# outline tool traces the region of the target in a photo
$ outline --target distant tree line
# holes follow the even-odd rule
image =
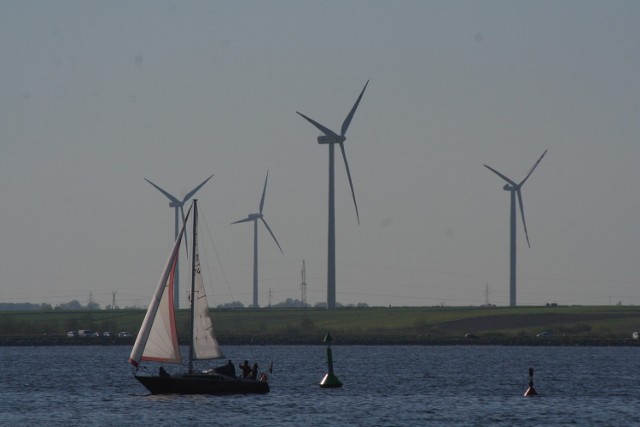
[[[304,304],[298,299],[287,298],[286,300],[275,304],[271,304],[270,308],[309,308],[312,306],[309,304]],[[232,302],[218,305],[217,308],[220,309],[240,309],[245,308],[244,304],[239,301],[234,301]],[[364,308],[368,307],[368,304],[362,303],[343,305],[337,302],[335,306],[339,308],[344,307],[354,308],[355,307],[360,308]],[[326,302],[319,302],[314,305],[313,308],[326,308],[327,306]]]
[[[49,304],[16,303],[0,303],[0,311],[28,311],[32,310],[49,311],[53,310],[53,307]]]
[[[299,300],[295,299],[288,298],[284,301],[279,303],[273,304],[269,307],[274,308],[303,308],[304,306]],[[234,301],[232,302],[218,305],[216,308],[221,309],[242,309],[246,307],[242,302],[238,301]],[[306,306],[309,307],[308,303]]]
[[[100,305],[96,303],[91,302],[84,306],[78,300],[73,300],[69,302],[60,304],[54,307],[50,304],[44,303],[40,304],[26,303],[0,303],[0,311],[43,311],[66,310],[73,310],[77,311],[86,310],[100,310]]]
[[[54,306],[46,303],[39,304],[29,303],[0,303],[0,311],[55,311],[62,310],[85,311],[102,310],[99,304],[92,302],[82,305],[77,299],[72,301]],[[298,299],[287,298],[286,300],[269,306],[272,308],[308,308],[312,307],[310,304],[304,304]],[[221,309],[242,309],[246,307],[241,301],[234,301],[232,302],[218,305],[216,308]],[[365,308],[369,305],[365,303],[350,304],[346,305],[335,303],[338,308],[344,307],[353,308]],[[318,302],[312,308],[326,308],[326,302]],[[104,308],[107,310],[119,309],[120,307],[108,305]],[[125,307],[125,309],[136,309],[141,307]]]

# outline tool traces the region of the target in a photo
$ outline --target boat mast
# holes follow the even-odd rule
[[[193,206],[194,210],[193,223],[192,253],[191,274],[191,287],[190,310],[190,320],[189,343],[189,354],[188,371],[191,375],[193,368],[193,354],[194,350],[193,339],[195,307],[195,277],[196,273],[195,268],[197,252],[197,224],[198,218],[197,199],[193,199]]]

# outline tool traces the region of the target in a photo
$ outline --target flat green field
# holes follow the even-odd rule
[[[217,337],[223,343],[271,342],[276,343],[321,343],[326,332],[331,332],[336,343],[447,343],[468,342],[485,343],[516,343],[528,340],[539,342],[554,342],[565,341],[579,343],[590,340],[623,340],[633,344],[640,340],[631,340],[632,331],[640,331],[640,307],[626,306],[560,306],[556,307],[493,307],[489,308],[469,307],[394,307],[342,308],[331,311],[320,309],[260,309],[212,310]],[[0,313],[0,336],[6,340],[12,337],[65,337],[68,330],[90,329],[101,332],[108,331],[113,332],[128,331],[136,334],[144,316],[144,310],[103,310],[99,311],[25,311]],[[187,310],[178,312],[178,324],[181,331],[188,330]],[[542,331],[550,332],[545,338],[535,336]]]

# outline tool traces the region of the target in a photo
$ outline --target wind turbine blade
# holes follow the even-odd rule
[[[359,215],[354,189],[350,172],[345,152],[344,143],[341,142],[339,145],[341,150],[345,165],[348,178],[351,190],[355,208],[357,217],[358,224],[360,224],[359,219]]]
[[[183,203],[187,201],[189,199],[203,186],[213,177],[213,174],[205,180],[195,188],[186,195],[185,196],[183,199]]]
[[[522,186],[532,173],[534,170],[538,165],[547,152],[549,150],[545,150],[543,153],[533,166],[525,177],[525,178],[517,185]]]
[[[504,180],[510,184],[514,187],[517,187],[517,184],[515,182],[508,178],[504,175],[491,167],[485,164],[484,165],[484,166],[496,174]]]
[[[144,177],[145,180],[158,190],[163,194],[170,200],[174,203],[180,205],[181,202],[172,195],[155,184],[149,180],[145,178]]]
[[[345,136],[346,133],[348,128],[357,108],[364,93],[369,82],[369,80],[368,79],[357,100],[351,110],[347,117],[345,119],[342,125],[341,132],[341,136]]]
[[[262,214],[264,204],[265,200],[266,189],[267,187],[267,183],[269,171],[267,171],[262,195],[259,208],[259,213]]]
[[[277,245],[281,251],[282,254],[283,252],[283,251],[275,236],[270,228],[268,224],[264,218],[261,218],[262,221],[265,226],[271,235]]]
[[[530,245],[527,228],[524,213],[522,197],[520,188],[517,189],[517,194],[521,215],[523,224],[526,238],[528,246],[530,247]]]
[[[247,218],[230,223],[233,225],[234,224],[240,223],[253,221],[254,219],[250,217],[247,217]]]
[[[189,255],[187,237],[188,233],[185,233],[184,237],[186,256],[188,257]],[[182,203],[180,206],[180,210],[182,218],[183,224],[186,222],[185,214],[184,213],[183,206]]]
[[[295,112],[298,114],[302,117],[304,118],[312,124],[321,131],[324,135],[332,137],[339,138],[339,137],[336,133],[317,122],[310,118],[299,112]]]

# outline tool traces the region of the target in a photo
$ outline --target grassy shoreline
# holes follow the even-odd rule
[[[319,309],[266,309],[212,310],[217,339],[223,344],[321,344],[325,333],[331,331],[335,344],[400,345],[638,345],[640,340],[631,340],[632,331],[640,331],[640,307],[628,306],[559,306],[554,307],[394,307],[342,308],[330,311]],[[87,339],[67,338],[65,333],[70,330],[89,329],[102,332],[137,332],[145,314],[145,310],[101,310],[97,311],[6,311],[0,313],[0,345],[131,345],[133,340],[111,337],[104,337]],[[179,330],[187,330],[188,310],[180,310],[177,316]],[[550,332],[549,337],[536,337],[542,331]],[[469,333],[474,338],[464,338]]]
[[[378,346],[391,345],[440,346],[533,346],[640,346],[640,340],[628,338],[576,337],[556,337],[548,338],[526,337],[485,337],[477,338],[443,337],[437,338],[409,336],[382,336],[378,337],[364,336],[341,336],[331,344],[335,346],[364,345],[374,345]],[[126,346],[131,347],[134,339],[98,338],[69,338],[65,336],[0,336],[0,347],[5,346],[17,347],[22,346]],[[239,336],[227,337],[219,339],[222,346],[235,345],[312,345],[325,346],[321,335],[292,337],[284,336]],[[181,344],[186,344],[186,340],[181,340]]]

